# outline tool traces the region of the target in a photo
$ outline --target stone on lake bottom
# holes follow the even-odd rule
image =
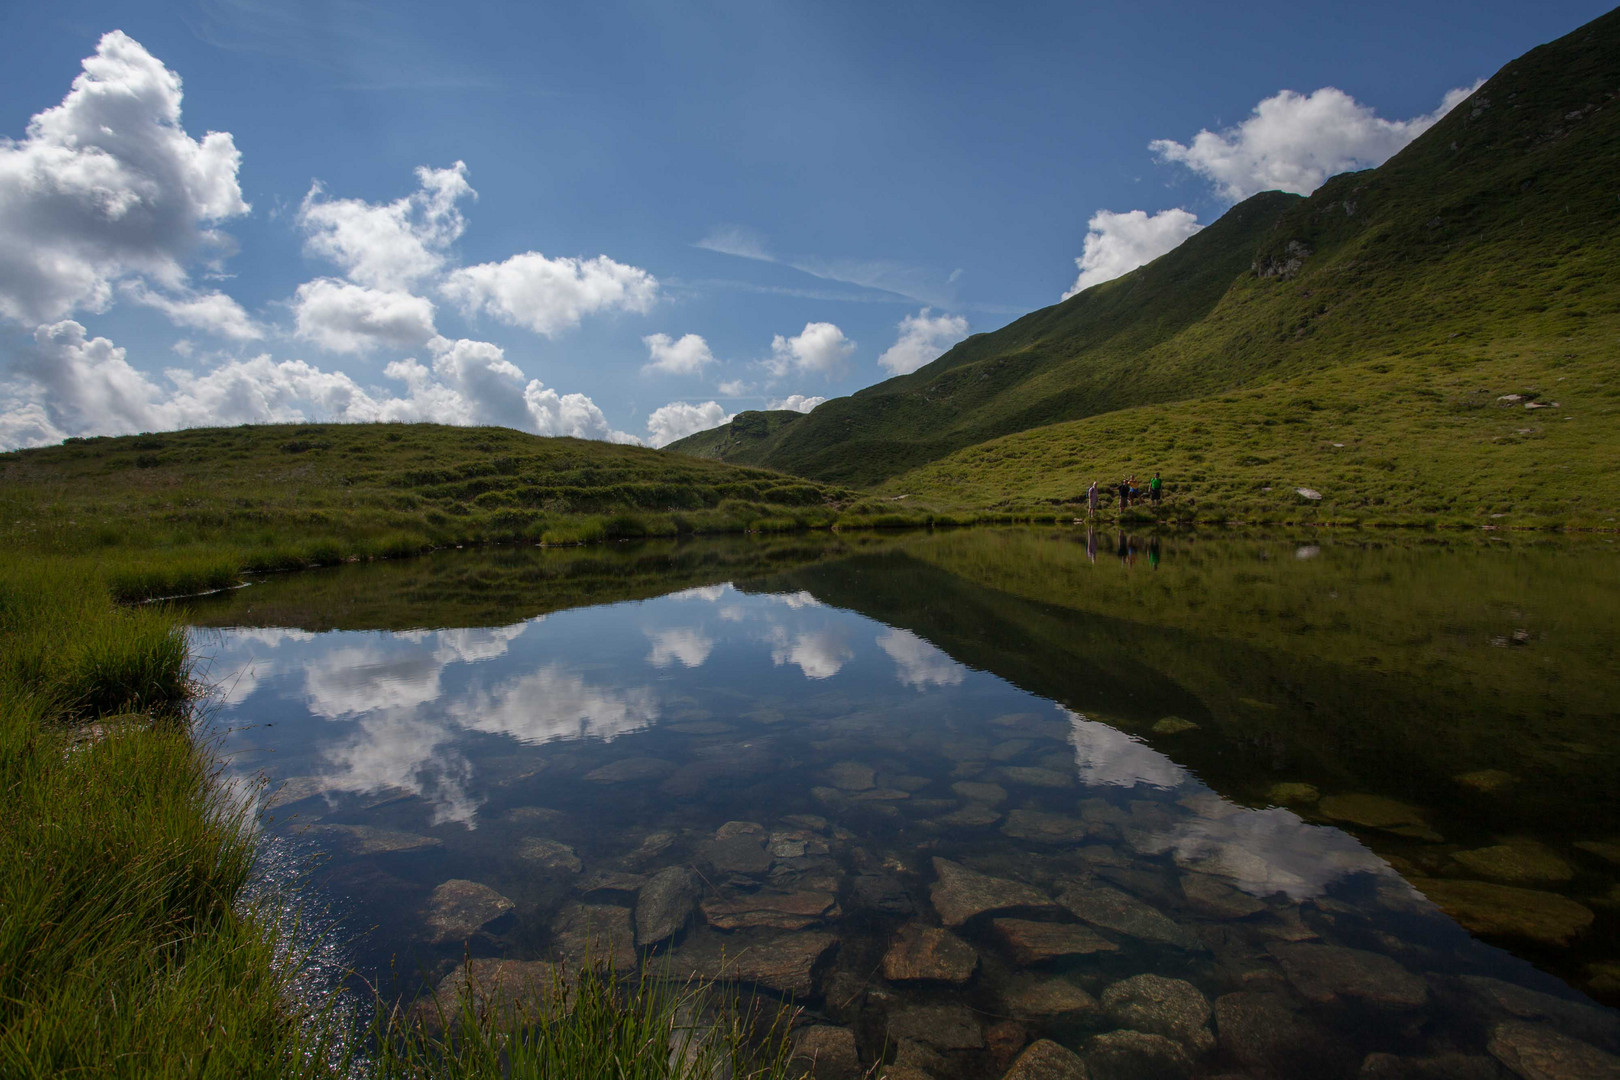
[[[947,930],[911,923],[901,927],[883,959],[882,968],[884,978],[892,982],[932,980],[958,984],[965,982],[971,977],[978,964],[978,956],[973,947]]]
[[[763,833],[733,832],[721,835],[723,828],[714,838],[704,841],[697,850],[697,859],[719,874],[759,875],[767,872],[772,862],[772,857],[765,847],[766,838]]]
[[[1573,846],[1604,859],[1611,863],[1620,864],[1620,839],[1604,841],[1576,841]]]
[[[571,968],[584,967],[588,959],[591,966],[609,967],[618,972],[632,971],[637,965],[631,910],[622,906],[570,904],[565,906],[551,925],[553,937],[564,960]]]
[[[875,784],[875,770],[870,766],[862,763],[845,761],[838,763],[825,770],[824,774],[832,787],[848,792],[856,792],[871,789]]]
[[[915,912],[915,905],[899,878],[886,874],[866,873],[857,875],[850,884],[849,902],[852,907],[899,915],[909,915]]]
[[[1153,725],[1151,730],[1156,734],[1165,735],[1173,735],[1199,729],[1199,725],[1181,717],[1172,715],[1163,717]]]
[[[1010,1014],[1018,1017],[1037,1018],[1096,1013],[1100,1007],[1095,998],[1084,990],[1062,978],[1048,978],[1027,983],[1017,984],[1003,991],[1003,1004]]]
[[[1486,769],[1460,774],[1452,778],[1459,784],[1487,794],[1493,794],[1506,788],[1517,782],[1517,777],[1510,773],[1497,769]]]
[[[971,1050],[980,1048],[985,1044],[977,1015],[968,1006],[936,1005],[932,1006],[912,1006],[890,1016],[888,1023],[888,1034],[891,1039],[912,1039],[942,1050]]]
[[[1119,946],[1103,937],[1088,927],[1071,923],[1056,923],[998,917],[992,921],[993,932],[1010,951],[1016,964],[1027,966],[1069,957],[1118,951]]]
[[[463,879],[452,879],[441,884],[434,890],[427,903],[425,918],[433,932],[430,939],[435,944],[467,938],[484,926],[512,910],[514,906],[512,901],[487,885]]]
[[[1342,998],[1354,998],[1371,1004],[1402,1008],[1415,1008],[1428,1000],[1427,982],[1386,955],[1334,945],[1306,943],[1273,943],[1267,949],[1279,963],[1290,983],[1301,996],[1312,1002],[1327,1004]]]
[[[1474,874],[1499,882],[1516,885],[1568,882],[1574,877],[1574,870],[1567,862],[1546,846],[1531,840],[1517,840],[1502,844],[1454,853],[1453,858]]]
[[[572,846],[552,840],[534,837],[526,837],[519,842],[517,853],[519,858],[536,863],[545,869],[558,871],[571,874],[580,872],[583,865]]]
[[[1499,1025],[1493,1030],[1487,1048],[1489,1053],[1525,1080],[1610,1080],[1620,1075],[1620,1058],[1545,1026],[1521,1021],[1510,1021]]]
[[[991,825],[1000,820],[1002,816],[1001,812],[988,804],[978,803],[969,803],[961,808],[936,819],[940,824],[955,827],[981,827]]]
[[[442,846],[442,842],[438,838],[404,832],[385,830],[363,825],[315,825],[304,830],[307,835],[330,840],[347,853],[353,855],[369,855],[411,851]]]
[[[1005,1068],[1028,1040],[1028,1034],[1023,1026],[1015,1021],[1004,1020],[985,1029],[983,1033],[987,1050],[997,1068]]]
[[[1001,779],[1016,785],[1046,788],[1064,788],[1073,785],[1073,778],[1067,773],[1038,767],[1002,766],[995,771]]]
[[[1389,1053],[1375,1052],[1364,1057],[1356,1080],[1502,1080],[1502,1068],[1489,1056],[1451,1053],[1420,1057],[1406,1057]]]
[[[1591,910],[1558,894],[1484,882],[1418,878],[1409,882],[1465,928],[1477,934],[1520,937],[1550,945],[1566,946],[1589,927],[1595,918]]]
[[[631,894],[638,892],[648,879],[648,875],[614,871],[600,871],[592,874],[580,882],[578,888],[581,893],[588,894],[596,892],[613,892]]]
[[[1182,890],[1189,906],[1200,913],[1223,919],[1242,919],[1267,910],[1267,905],[1258,898],[1224,883],[1213,875],[1185,871],[1181,878]]]
[[[1088,1072],[1084,1061],[1072,1051],[1051,1040],[1043,1039],[1035,1042],[1022,1052],[1004,1075],[1002,1080],[1088,1080]]]
[[[1005,788],[995,783],[967,781],[959,781],[951,784],[951,790],[963,799],[993,806],[1006,800],[1007,792]]]
[[[643,948],[654,945],[678,933],[687,924],[701,891],[695,874],[685,867],[676,866],[667,868],[653,875],[640,890],[634,912],[636,943]]]
[[[1366,827],[1385,829],[1401,826],[1426,826],[1427,822],[1422,812],[1409,804],[1387,797],[1369,794],[1328,795],[1317,802],[1317,811],[1328,819]]]
[[[494,1014],[520,1021],[537,1021],[554,1017],[567,1007],[566,979],[562,968],[550,962],[487,958],[470,960],[460,965],[439,982],[432,995],[417,1002],[412,1012],[417,1023],[432,1034],[443,1031],[448,1020],[453,1022],[459,1014],[462,1000],[469,997],[475,1016],[482,1018]]]
[[[670,971],[676,978],[690,972],[704,978],[754,984],[790,996],[803,998],[812,996],[814,991],[814,970],[817,964],[838,942],[834,934],[817,931],[792,932],[751,930],[728,934],[697,935],[674,953]]]
[[[1173,921],[1156,909],[1119,890],[1107,886],[1072,884],[1059,891],[1059,902],[1077,917],[1093,925],[1147,941],[1173,945],[1181,948],[1197,950],[1204,947],[1191,932]]]
[[[1203,994],[1188,981],[1151,974],[1141,974],[1110,985],[1101,995],[1101,1006],[1110,1020],[1122,1027],[1170,1038],[1199,1056],[1214,1049],[1215,1039],[1207,1026],[1212,1014],[1211,1006]]]
[[[1281,806],[1307,805],[1317,802],[1320,797],[1319,790],[1312,784],[1301,782],[1283,782],[1272,785],[1267,794],[1268,801]]]
[[[1243,991],[1220,996],[1214,1004],[1218,1043],[1224,1054],[1246,1068],[1280,1077],[1313,1076],[1326,1049],[1326,1041],[1319,1029],[1298,1014],[1277,994]]]
[[[938,880],[930,887],[930,899],[946,926],[958,927],[979,915],[1022,909],[1056,911],[1056,905],[1046,895],[1023,883],[981,874],[943,858],[934,857],[932,861]]]
[[[1055,844],[1073,844],[1085,839],[1093,830],[1081,819],[1043,812],[1020,809],[1011,811],[1001,829],[1003,834],[1013,838]]]
[[[808,1064],[810,1075],[815,1080],[842,1080],[859,1072],[859,1057],[854,1033],[849,1028],[822,1024],[801,1027],[793,1036],[793,1059]]]
[[[615,783],[642,782],[662,779],[675,770],[674,764],[662,759],[647,757],[631,757],[612,762],[585,774],[584,780],[600,783]]]
[[[1085,1059],[1091,1080],[1182,1080],[1192,1073],[1193,1062],[1182,1045],[1163,1036],[1139,1031],[1122,1029],[1096,1036],[1087,1045]]]
[[[703,900],[700,907],[706,920],[718,929],[731,930],[749,927],[768,927],[782,929],[800,929],[837,914],[836,899],[831,893],[814,891],[783,893],[767,890],[727,897],[711,897]]]

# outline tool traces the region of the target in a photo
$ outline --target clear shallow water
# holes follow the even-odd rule
[[[1413,1066],[1367,1055],[1451,1056],[1448,1075],[1537,1075],[1606,1075],[1620,1046],[1614,1002],[1616,859],[1612,546],[1409,545],[1117,537],[1047,529],[802,543],[648,546],[589,554],[467,553],[267,581],[197,609],[198,641],[222,690],[214,719],[235,772],[271,781],[270,834],[320,859],[305,886],[332,901],[357,971],[408,996],[439,980],[465,956],[564,960],[610,937],[621,967],[653,956],[679,970],[731,973],[805,1005],[810,1020],[850,1030],[862,1065],[898,1057],[937,1076],[998,1076],[1018,1040],[1048,1037],[1083,1053],[1096,1075],[1388,1075]]]

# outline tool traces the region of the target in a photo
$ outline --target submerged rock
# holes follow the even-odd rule
[[[854,1032],[850,1028],[816,1023],[794,1032],[792,1057],[796,1063],[805,1066],[813,1080],[840,1080],[858,1074],[860,1063]]]
[[[1232,887],[1212,875],[1185,871],[1181,878],[1182,891],[1190,907],[1204,914],[1223,919],[1242,919],[1267,910],[1267,905],[1256,897]]]
[[[978,964],[978,955],[971,946],[947,930],[911,923],[901,927],[882,960],[883,977],[892,982],[934,980],[958,984],[968,981]]]
[[[838,763],[828,768],[824,773],[830,785],[843,791],[854,792],[869,790],[875,786],[875,771],[871,766],[857,762],[847,761]]]
[[[1085,1059],[1091,1080],[1178,1080],[1190,1076],[1194,1063],[1181,1044],[1163,1036],[1134,1030],[1118,1030],[1095,1036],[1088,1045]]]
[[[614,871],[600,871],[592,874],[581,881],[578,888],[581,893],[588,894],[599,892],[608,892],[628,894],[637,893],[648,880],[648,875]]]
[[[434,837],[404,832],[385,830],[363,825],[316,825],[305,829],[306,834],[327,841],[350,855],[367,855],[411,851],[442,846],[442,841]]]
[[[1459,784],[1487,794],[1493,794],[1502,790],[1517,782],[1517,777],[1505,771],[1496,769],[1486,769],[1460,774],[1452,778]]]
[[[566,964],[572,969],[585,966],[610,967],[616,972],[632,971],[637,965],[631,910],[622,906],[570,904],[562,910],[552,924],[553,938]]]
[[[1574,870],[1566,861],[1544,845],[1532,840],[1521,839],[1506,843],[1472,850],[1456,852],[1452,857],[1474,874],[1503,883],[1520,885],[1569,882],[1574,876]]]
[[[584,780],[599,783],[643,782],[662,779],[674,771],[676,765],[666,760],[649,757],[631,757],[612,762],[585,774]]]
[[[519,858],[536,863],[546,869],[572,874],[580,872],[583,865],[574,848],[569,845],[552,840],[534,837],[526,837],[519,841],[517,852]]]
[[[549,962],[491,959],[471,959],[457,967],[440,982],[430,997],[417,1003],[412,1012],[416,1021],[429,1032],[440,1032],[458,1017],[463,1000],[470,1002],[475,1016],[481,1019],[492,1014],[519,1021],[537,1021],[554,1018],[567,1008],[567,988],[563,969]]]
[[[1051,1040],[1041,1039],[1032,1044],[1022,1052],[1003,1076],[1003,1080],[1088,1080],[1088,1072],[1084,1061],[1072,1051]]]
[[[1022,967],[1068,957],[1118,951],[1119,946],[1085,926],[1069,923],[1055,923],[998,917],[992,921],[993,932],[1011,952],[1015,961]]]
[[[1558,946],[1567,945],[1591,926],[1594,919],[1593,911],[1558,894],[1484,882],[1417,878],[1410,883],[1464,927],[1477,934],[1513,936]]]
[[[892,875],[875,873],[858,874],[851,883],[849,897],[850,906],[895,915],[911,915],[915,910],[915,905],[901,881]]]
[[[993,824],[1000,820],[1002,816],[1001,812],[988,804],[978,803],[970,803],[955,811],[935,819],[941,824],[954,827],[981,827]]]
[[[700,892],[698,879],[688,868],[676,866],[667,868],[653,875],[640,890],[634,912],[636,944],[642,947],[648,947],[672,937],[684,927],[692,913]]]
[[[998,784],[986,782],[958,781],[951,785],[951,790],[963,799],[992,806],[996,805],[1006,800],[1007,792],[1005,788]]]
[[[1317,1074],[1327,1043],[1321,1031],[1299,1015],[1279,995],[1245,991],[1220,996],[1214,1004],[1218,1043],[1223,1053],[1246,1068],[1281,1077],[1307,1077]]]
[[[1394,1054],[1375,1052],[1364,1057],[1356,1080],[1501,1080],[1503,1073],[1498,1063],[1488,1056],[1451,1053],[1420,1057],[1399,1056]]]
[[[1178,716],[1171,715],[1162,718],[1153,724],[1151,729],[1155,734],[1166,735],[1173,735],[1199,729],[1199,725]]]
[[[1207,1026],[1212,1014],[1211,1006],[1203,994],[1188,981],[1151,974],[1141,974],[1113,984],[1102,993],[1101,1005],[1110,1020],[1122,1027],[1170,1038],[1199,1056],[1215,1047],[1215,1038]]]
[[[762,826],[749,822],[733,822],[721,827],[712,839],[702,842],[697,851],[697,858],[718,874],[758,875],[767,872],[772,862],[772,856],[766,849],[767,836]]]
[[[1620,864],[1620,839],[1604,841],[1578,841],[1572,846],[1616,864]]]
[[[819,931],[786,932],[768,931],[744,931],[731,935],[701,935],[699,940],[690,941],[674,954],[673,969],[678,974],[683,969],[706,978],[755,984],[782,994],[803,998],[812,996],[814,991],[814,970],[817,964],[838,942],[834,934]]]
[[[779,892],[772,890],[761,890],[757,892],[725,897],[713,897],[703,900],[700,906],[706,920],[718,929],[729,930],[751,927],[768,927],[782,929],[801,929],[838,914],[836,899],[831,893],[817,891]]]
[[[1015,1017],[1039,1018],[1098,1013],[1100,1007],[1095,998],[1084,990],[1065,979],[1055,977],[1015,984],[1004,991],[1002,1000],[1007,1011]]]
[[[1307,805],[1317,802],[1320,797],[1319,790],[1312,784],[1301,782],[1284,782],[1272,785],[1267,794],[1268,800],[1274,804],[1284,806]]]
[[[1057,906],[1050,898],[1032,887],[1019,882],[984,875],[940,857],[934,857],[933,864],[938,880],[930,887],[930,897],[934,907],[947,926],[959,926],[980,915],[1022,909],[1054,911]]]
[[[1036,811],[1019,809],[1011,811],[1001,829],[1003,834],[1013,838],[1048,843],[1073,844],[1086,838],[1093,831],[1082,819]]]
[[[1323,1004],[1335,1002],[1340,998],[1352,998],[1378,1005],[1406,1008],[1417,1007],[1427,1001],[1428,991],[1425,979],[1412,973],[1388,956],[1340,946],[1308,943],[1273,943],[1267,949],[1278,961],[1291,985],[1307,1000]]]
[[[512,910],[514,906],[512,901],[489,886],[463,879],[452,879],[436,887],[427,903],[424,917],[433,931],[430,941],[437,943],[467,938],[485,925]]]
[[[1067,773],[1039,767],[1002,766],[995,771],[1003,780],[1016,785],[1046,788],[1062,788],[1071,786],[1074,782],[1073,777]]]
[[[984,1042],[977,1014],[965,1005],[933,1005],[906,1008],[890,1016],[887,1029],[890,1039],[911,1039],[942,1050],[970,1050],[982,1048]]]
[[[1491,1055],[1525,1080],[1611,1080],[1620,1075],[1620,1058],[1545,1026],[1521,1021],[1510,1021],[1496,1026],[1486,1047]]]
[[[1077,917],[1093,925],[1147,941],[1173,945],[1188,949],[1202,949],[1202,945],[1194,935],[1156,909],[1113,887],[1075,883],[1062,888],[1058,897],[1059,902]]]
[[[1387,797],[1369,794],[1347,794],[1322,797],[1317,804],[1317,811],[1328,819],[1371,828],[1388,829],[1403,826],[1427,826],[1427,821],[1422,812],[1409,804]]]
[[[1494,1020],[1507,1019],[1548,1020],[1564,1031],[1583,1039],[1612,1046],[1620,1045],[1620,1017],[1611,1010],[1530,989],[1520,985],[1484,976],[1465,975],[1459,980],[1486,1008],[1487,1018]]]

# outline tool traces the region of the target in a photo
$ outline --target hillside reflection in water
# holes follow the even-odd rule
[[[999,1075],[998,1044],[982,1031],[1007,1018],[1117,1071],[1133,1060],[1169,1074],[1354,1074],[1368,1054],[1464,1054],[1484,1069],[1555,1052],[1604,1067],[1620,1045],[1614,1003],[1620,871],[1614,797],[1616,556],[1606,544],[1398,544],[1098,536],[1067,529],[980,531],[802,544],[783,552],[649,545],[559,562],[552,552],[461,553],[256,584],[195,613],[222,699],[216,717],[234,770],[271,779],[271,835],[328,857],[309,882],[363,930],[352,951],[361,973],[412,972],[395,989],[411,995],[471,956],[568,960],[587,938],[612,937],[621,967],[666,955],[687,970],[720,974],[721,954],[756,958],[727,972],[854,1034],[863,1065],[902,1049],[945,1075]],[[647,941],[648,881],[688,867],[693,887],[670,935]],[[974,958],[968,971],[895,957],[942,922]],[[555,597],[590,581],[590,599],[612,601],[616,566],[627,599],[557,611]],[[471,610],[534,614],[486,626],[435,630]]]

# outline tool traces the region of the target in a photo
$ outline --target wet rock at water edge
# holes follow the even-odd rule
[[[1574,870],[1566,861],[1546,846],[1535,841],[1523,839],[1487,847],[1453,853],[1453,859],[1475,875],[1511,885],[1526,885],[1569,882],[1574,876]]]
[[[1181,878],[1182,891],[1189,907],[1203,914],[1222,919],[1243,919],[1267,910],[1267,905],[1256,897],[1233,887],[1211,875],[1187,871]]]
[[[662,779],[674,771],[676,765],[666,760],[649,757],[631,757],[612,762],[585,774],[584,780],[599,783],[645,782]]]
[[[475,1016],[481,1019],[492,1014],[511,1019],[536,1021],[557,1016],[567,1007],[567,980],[564,969],[550,962],[490,958],[470,960],[458,966],[438,984],[431,996],[417,1002],[411,1012],[415,1021],[429,1033],[438,1033],[458,1018],[462,1001],[470,1001]]]
[[[1416,878],[1410,883],[1465,928],[1477,934],[1520,937],[1550,945],[1565,946],[1587,930],[1594,920],[1593,911],[1558,894],[1486,882]]]
[[[818,931],[787,932],[751,930],[728,934],[695,935],[674,954],[671,971],[677,976],[690,972],[705,978],[754,984],[779,993],[801,998],[812,997],[814,992],[814,971],[818,963],[838,942],[834,934]]]
[[[463,879],[451,879],[435,888],[426,905],[425,919],[433,931],[430,940],[435,944],[468,938],[484,926],[512,910],[514,906],[512,901],[489,886]]]
[[[1087,1044],[1085,1058],[1091,1080],[1180,1080],[1191,1075],[1194,1063],[1183,1046],[1164,1036],[1139,1031],[1122,1029],[1096,1036]]]
[[[1327,1004],[1342,998],[1354,998],[1371,1004],[1399,1008],[1414,1008],[1424,1003],[1428,996],[1427,982],[1386,955],[1340,946],[1309,943],[1273,943],[1267,950],[1278,961],[1290,983],[1301,996],[1316,1003]]]
[[[686,867],[667,867],[653,875],[640,890],[634,912],[636,944],[644,949],[670,938],[684,928],[694,909],[700,893],[700,884],[695,874]]]
[[[1033,1043],[1020,1054],[1005,1074],[1002,1080],[1088,1080],[1088,1072],[1085,1062],[1074,1052],[1051,1040],[1043,1039]]]
[[[846,761],[837,763],[824,771],[824,775],[832,787],[847,792],[856,792],[868,790],[875,786],[875,771],[871,766],[857,762]]]
[[[1357,1080],[1503,1080],[1503,1069],[1489,1056],[1452,1053],[1418,1057],[1396,1055],[1391,1053],[1375,1052],[1365,1057],[1357,1074]]]
[[[699,906],[707,922],[718,929],[729,930],[753,927],[766,927],[791,930],[804,928],[839,914],[835,896],[829,892],[805,891],[785,893],[772,890],[761,890],[757,892],[705,898]]]
[[[1053,977],[1015,983],[1003,990],[1002,999],[1005,1009],[1013,1016],[1033,1019],[1094,1014],[1101,1010],[1095,998],[1084,990],[1063,978]]]
[[[969,1007],[957,1005],[935,1005],[931,1006],[914,1006],[900,1010],[889,1017],[887,1031],[891,1039],[912,1039],[941,1050],[971,1050],[983,1047],[984,1041],[978,1017]]]
[[[1019,809],[1011,811],[1001,829],[1003,834],[1013,838],[1055,844],[1073,844],[1085,839],[1092,831],[1086,822],[1078,818],[1036,811]]]
[[[367,855],[404,852],[438,847],[443,844],[438,838],[404,832],[385,830],[363,825],[317,825],[306,828],[305,834],[330,843],[351,855]]]
[[[1054,912],[1058,907],[1049,897],[1028,885],[1018,882],[984,875],[938,856],[932,860],[937,879],[930,889],[930,897],[936,911],[947,926],[959,926],[980,915],[1025,909]]]
[[[572,969],[586,966],[609,967],[618,972],[632,971],[637,965],[631,910],[622,906],[570,904],[561,911],[551,926],[553,938],[565,963]]]
[[[950,788],[955,794],[968,801],[994,806],[1006,800],[1008,791],[999,784],[985,782],[965,781],[954,782]]]
[[[1077,917],[1087,923],[1146,941],[1172,945],[1193,951],[1204,948],[1196,936],[1154,908],[1117,889],[1108,886],[1077,884],[1069,884],[1059,892],[1058,901]]]
[[[1211,1006],[1203,994],[1188,981],[1151,974],[1142,974],[1112,984],[1101,995],[1101,1005],[1110,1020],[1121,1027],[1163,1036],[1181,1044],[1196,1057],[1214,1049],[1216,1039],[1207,1026],[1212,1014]]]
[[[1492,1032],[1486,1048],[1491,1055],[1525,1080],[1611,1080],[1620,1075],[1620,1058],[1547,1026],[1520,1021],[1511,1021],[1498,1025]]]
[[[1326,1050],[1326,1041],[1321,1031],[1293,1010],[1278,994],[1243,991],[1220,996],[1214,1004],[1218,1044],[1223,1054],[1247,1068],[1278,1077],[1302,1077],[1314,1075]]]
[[[972,975],[978,964],[978,956],[973,947],[949,931],[914,923],[902,926],[884,956],[882,966],[884,978],[892,982],[931,980],[957,984],[965,983]]]
[[[528,837],[519,841],[517,852],[518,857],[549,870],[572,874],[580,872],[583,865],[572,846],[556,841],[534,837]]]
[[[795,1064],[806,1069],[814,1080],[841,1080],[859,1074],[860,1064],[854,1032],[846,1027],[817,1024],[801,1028],[794,1033],[792,1058]]]
[[[1010,951],[1016,963],[1026,966],[1077,956],[1118,951],[1119,946],[1103,937],[1088,927],[1071,923],[1056,923],[998,917],[991,923],[994,934]]]
[[[1047,788],[1067,788],[1075,782],[1069,773],[1038,767],[1002,766],[996,770],[996,775],[1001,779],[1014,785]]]

